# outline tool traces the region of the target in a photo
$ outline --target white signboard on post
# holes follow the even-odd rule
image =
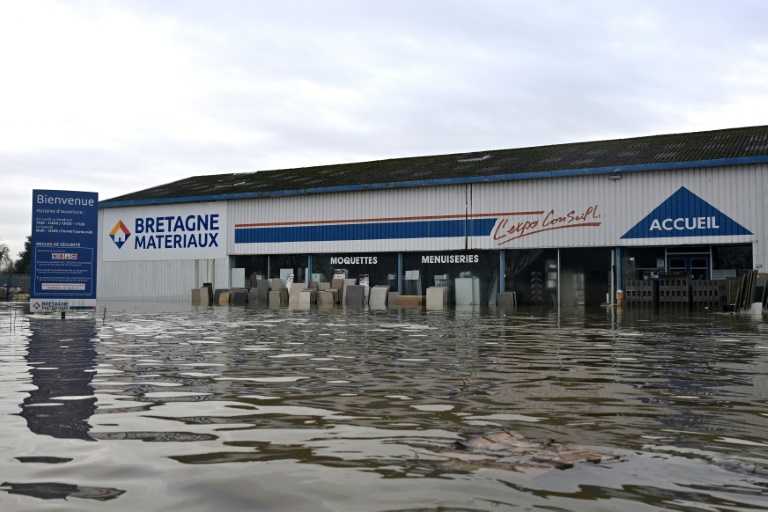
[[[108,208],[104,210],[102,254],[104,261],[164,260],[177,259],[211,259],[227,257],[227,227],[226,202],[218,203],[197,203],[126,208]]]

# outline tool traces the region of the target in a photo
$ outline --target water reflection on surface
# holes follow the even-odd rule
[[[2,409],[2,486],[11,510],[33,510],[42,497],[18,489],[102,489],[110,492],[110,510],[391,510],[506,510],[544,508],[555,510],[768,510],[768,339],[763,319],[708,312],[595,309],[499,311],[493,308],[456,308],[449,311],[226,308],[179,307],[159,314],[146,305],[111,305],[92,319],[32,320],[15,330],[0,316]],[[583,444],[617,456],[598,464],[578,463],[564,470],[532,462],[530,453],[486,453],[494,465],[455,451],[455,441],[502,430],[516,431],[532,441]]]
[[[28,427],[33,433],[61,438],[93,440],[88,433],[91,427],[87,421],[96,409],[96,398],[90,385],[93,375],[96,353],[94,346],[94,337],[96,333],[95,320],[72,321],[32,318],[30,322],[30,335],[26,361],[30,370],[32,384],[37,387],[23,400],[21,414],[27,421]]]

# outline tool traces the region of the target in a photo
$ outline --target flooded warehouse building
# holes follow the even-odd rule
[[[612,301],[618,290],[626,290],[627,300],[691,300],[698,288],[721,297],[728,280],[764,266],[768,258],[765,198],[768,194],[768,126],[689,133],[333,165],[306,168],[192,177],[99,202],[99,299],[188,301],[191,290],[210,282],[213,288],[248,288],[258,281],[301,283],[313,288],[342,276],[368,286],[387,286],[403,295],[425,296],[429,287],[445,287],[451,304],[496,304],[498,293],[513,293],[518,304],[597,305]],[[666,289],[672,283],[688,293]]]

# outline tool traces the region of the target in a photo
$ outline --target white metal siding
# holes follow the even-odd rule
[[[367,191],[231,201],[228,213],[230,221],[229,254],[273,254],[347,252],[376,252],[430,250],[453,250],[464,249],[465,237],[415,239],[411,238],[395,239],[333,241],[325,242],[298,242],[243,244],[235,243],[234,227],[242,224],[327,222],[344,221],[372,222],[370,230],[375,233],[376,225],[375,220],[388,221],[402,219],[458,215],[464,216],[466,211],[465,186],[440,186],[442,187]]]
[[[227,247],[229,255],[252,254],[361,253],[411,251],[493,250],[522,248],[716,244],[753,242],[754,263],[757,268],[768,267],[768,221],[763,199],[768,195],[768,164],[716,168],[624,173],[620,180],[612,180],[606,175],[598,175],[406,189],[368,191],[228,201]],[[193,260],[98,262],[98,299],[129,298],[157,300],[174,300],[189,297],[191,288],[216,280],[216,287],[227,287],[229,282],[229,262],[227,258],[213,260]],[[303,226],[311,223],[333,225],[336,221],[368,223],[374,233],[378,222],[413,219],[462,218],[468,214],[467,221],[483,218],[488,231],[471,237],[419,238],[235,244],[235,226],[267,224]],[[622,240],[622,236],[680,188],[684,187],[753,233],[749,236],[662,238]],[[549,212],[564,215],[571,211],[579,213],[596,204],[600,225],[544,231],[504,242],[493,239],[493,228],[488,226],[507,213],[509,219],[540,219]],[[100,210],[99,246],[110,227],[103,224],[104,213]]]
[[[204,282],[214,282],[214,287],[225,288],[229,287],[229,258],[223,258],[204,260],[161,260],[139,261],[103,261],[100,250],[97,277],[97,300],[121,300],[132,299],[150,301],[162,301],[191,300],[191,288],[200,287]],[[104,210],[99,211],[99,246],[101,248],[111,226],[104,226]]]
[[[472,213],[521,212],[538,211],[548,213],[564,214],[570,211],[582,212],[591,205],[598,205],[601,226],[553,230],[519,238],[502,244],[506,248],[573,247],[594,246],[703,244],[748,242],[765,236],[763,196],[766,190],[765,174],[768,170],[764,165],[650,172],[624,173],[621,180],[612,180],[605,175],[499,183],[475,184],[472,191]],[[684,187],[747,229],[753,232],[753,236],[628,239],[622,240],[622,236],[680,188]],[[499,247],[499,243],[488,237],[476,237],[472,240],[475,248],[491,249]],[[509,218],[538,219],[542,216],[521,215]]]
[[[191,289],[199,287],[205,282],[212,282],[216,288],[229,288],[229,263],[227,258],[214,260],[180,260],[141,261],[123,262],[100,262],[97,295],[98,300],[137,299],[151,301],[191,300]]]

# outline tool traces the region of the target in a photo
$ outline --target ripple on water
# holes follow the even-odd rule
[[[552,310],[523,308],[501,314],[494,309],[360,312],[250,308],[203,308],[166,315],[136,312],[94,322],[31,324],[28,331],[7,341],[0,358],[0,390],[0,425],[2,432],[0,467],[10,477],[0,490],[21,511],[50,503],[77,507],[76,498],[99,489],[114,493],[110,507],[116,510],[425,510],[610,509],[620,502],[622,510],[759,510],[768,500],[768,395],[766,330],[760,322],[739,322],[738,317],[606,309]],[[616,461],[554,471],[521,454],[480,453],[481,459],[456,455],[442,459],[422,454],[456,452],[456,441],[501,430],[517,432],[540,444],[577,443],[619,455]],[[50,482],[47,492],[36,484]]]

